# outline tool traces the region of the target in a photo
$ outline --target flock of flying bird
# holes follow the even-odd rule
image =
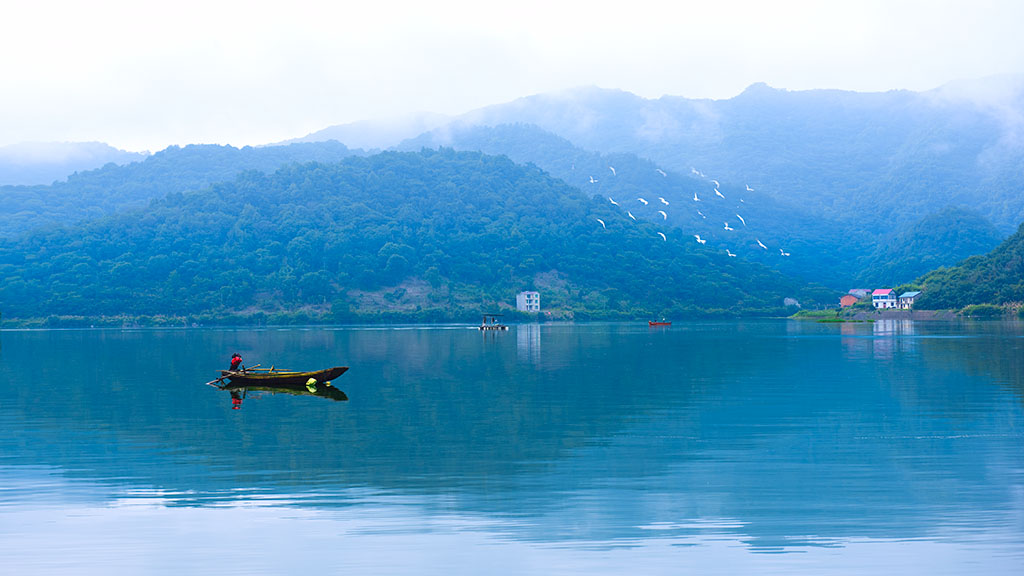
[[[726,199],[719,188],[721,183],[714,179],[708,179],[714,186],[714,192],[716,196],[724,200]],[[697,234],[692,235],[699,244],[706,245],[708,240]],[[757,245],[762,249],[768,251],[769,249],[759,238],[755,238]],[[739,213],[734,214],[745,228],[748,223]],[[669,215],[663,208],[656,211],[667,221]],[[691,169],[692,173],[701,178],[707,178],[700,170]],[[637,197],[637,201],[644,206],[649,205],[649,201],[642,197]],[[729,222],[724,221],[724,231],[734,231],[734,227],[730,227]],[[664,197],[658,197],[658,201],[665,206],[671,205]],[[789,257],[790,253],[779,247],[780,256]],[[627,208],[626,213],[631,220],[637,221],[636,217]],[[622,209],[620,204],[612,198],[608,197],[610,203]],[[701,199],[695,191],[693,197],[693,202],[701,202]],[[599,218],[595,218],[603,228],[607,228],[605,221]],[[724,248],[728,257],[737,257],[729,249]],[[596,184],[600,180],[590,176],[589,180],[591,184]],[[667,236],[662,232],[656,232],[663,240],[667,242]],[[655,171],[662,176],[667,177],[666,173],[659,168]],[[613,177],[618,176],[614,167],[609,166]],[[708,218],[698,209],[697,214],[704,218]],[[747,184],[745,189],[750,192],[755,191]],[[738,200],[743,203],[743,199]]]

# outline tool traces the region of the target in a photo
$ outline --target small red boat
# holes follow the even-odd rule
[[[671,321],[649,321],[649,326],[671,326]]]

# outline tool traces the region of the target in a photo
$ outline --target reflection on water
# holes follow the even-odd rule
[[[536,364],[540,362],[541,346],[541,325],[537,324],[524,324],[515,327],[517,344],[517,357],[520,362]]]
[[[917,341],[910,337],[915,335],[914,322],[907,319],[879,319],[872,324],[872,330],[874,338],[872,342],[872,354],[877,359],[892,359],[895,352],[906,353],[913,352]]]
[[[0,427],[15,432],[0,437],[0,550],[10,566],[42,572],[71,572],[72,559],[112,559],[121,572],[181,571],[292,572],[297,567],[329,566],[361,572],[448,573],[568,573],[677,572],[681,563],[699,572],[854,573],[1014,573],[1024,559],[1024,472],[1021,377],[1024,338],[1018,324],[862,323],[850,324],[762,321],[678,324],[654,332],[645,325],[522,325],[489,338],[470,328],[4,332],[0,378]],[[349,400],[335,403],[307,394],[247,395],[242,410],[226,410],[224,392],[202,385],[235,349],[250,361],[290,366],[350,365],[352,369],[335,382]],[[255,524],[246,554],[225,548],[221,535]],[[170,526],[184,543],[176,546],[165,537]]]

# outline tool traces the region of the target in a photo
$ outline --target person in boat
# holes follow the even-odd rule
[[[240,369],[244,370],[244,366],[241,366],[242,361],[242,357],[238,353],[234,353],[231,358],[230,367],[230,371],[236,371]]]

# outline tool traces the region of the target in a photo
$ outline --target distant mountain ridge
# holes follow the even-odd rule
[[[558,136],[571,146],[610,158],[620,155],[635,155],[670,173],[713,179],[733,189],[751,188],[777,205],[774,214],[753,214],[766,226],[787,231],[788,244],[802,243],[821,257],[814,279],[837,285],[906,272],[897,282],[905,282],[922,273],[922,264],[952,265],[972,250],[990,250],[1024,218],[1024,181],[1019,176],[1024,157],[1024,78],[1008,77],[952,84],[926,93],[901,91],[867,94],[830,90],[787,92],[757,83],[730,101],[694,100],[667,96],[651,101],[626,92],[592,88],[533,96],[467,113],[448,124],[401,145],[402,149],[439,145],[507,154],[521,162],[533,162],[586,190],[593,189],[555,164],[550,142],[541,132]],[[907,240],[907,231],[938,218],[952,208],[972,213],[960,235],[930,236],[940,244],[926,245]],[[534,146],[506,126],[536,126]]]
[[[79,222],[146,206],[150,202],[170,194],[200,189],[214,183],[234,179],[237,174],[246,170],[271,172],[288,163],[316,161],[333,162],[357,153],[336,141],[261,148],[235,148],[228,146],[208,145],[172,146],[141,161],[122,166],[109,164],[100,169],[74,174],[65,181],[48,186],[0,186],[0,237],[13,237],[31,230]]]
[[[1007,233],[1024,219],[1024,184],[1018,176],[1024,153],[1024,76],[985,81],[965,82],[922,93],[907,92],[859,93],[832,90],[782,91],[757,83],[732,100],[693,100],[669,95],[652,101],[626,92],[592,88],[533,96],[471,112],[456,119],[451,126],[528,123],[558,135],[583,148],[604,153],[632,153],[684,174],[694,169],[723,182],[744,183],[784,201],[808,206],[820,215],[836,220],[853,211],[870,211],[881,205],[887,205],[875,218],[896,223],[911,221],[947,205],[970,206]]]
[[[396,143],[434,129],[451,121],[451,116],[437,114],[421,113],[393,118],[361,121],[327,127],[302,137],[283,141],[277,145],[335,140],[351,147],[370,150],[389,148]]]
[[[36,142],[10,145],[0,147],[0,185],[27,185],[48,184],[65,179],[72,174],[100,168],[108,164],[124,165],[145,160],[149,155],[148,151],[137,153],[120,150],[100,142],[79,142],[73,143]]]

